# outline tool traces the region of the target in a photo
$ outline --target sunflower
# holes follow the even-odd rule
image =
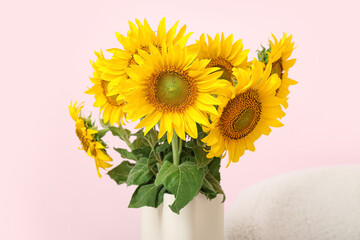
[[[103,80],[103,70],[107,68],[105,59],[102,51],[99,53],[95,52],[97,58],[96,62],[91,62],[93,69],[94,69],[93,76],[90,80],[94,85],[85,92],[86,94],[94,95],[95,99],[93,106],[96,107],[100,107],[100,113],[101,111],[103,116],[103,120],[106,124],[109,120],[111,125],[115,123],[119,124],[124,123],[123,119],[125,115],[123,111],[123,107],[125,104],[125,102],[117,99],[118,94],[114,93],[110,94],[110,86],[115,87],[117,82],[114,80],[112,85],[108,80]]]
[[[217,80],[221,76],[221,72],[216,72],[219,68],[205,68],[211,60],[202,60],[196,59],[196,53],[188,53],[187,48],[180,45],[168,45],[164,42],[160,51],[155,45],[149,45],[150,54],[145,51],[139,50],[139,55],[135,55],[135,60],[140,65],[133,65],[125,72],[132,78],[127,81],[123,81],[123,87],[133,89],[124,96],[127,103],[123,110],[128,113],[127,118],[134,121],[143,118],[136,127],[139,128],[145,127],[145,134],[160,121],[159,139],[167,132],[167,139],[170,144],[173,134],[173,128],[180,138],[185,140],[185,132],[193,138],[197,138],[198,133],[196,123],[209,125],[207,113],[217,114],[215,106],[220,103],[218,99],[214,97],[222,88],[230,85],[226,80]]]
[[[94,158],[97,171],[99,177],[101,177],[100,173],[99,168],[105,169],[113,166],[107,162],[113,161],[111,157],[107,155],[104,144],[101,139],[98,138],[98,131],[93,127],[90,119],[86,119],[81,116],[81,109],[84,107],[81,103],[78,107],[76,101],[74,104],[70,103],[69,110],[70,114],[72,118],[75,122],[76,129],[75,131],[81,143],[82,147],[80,150],[84,150],[90,158]]]
[[[166,20],[164,17],[160,22],[156,32],[152,30],[146,19],[144,19],[144,24],[137,19],[135,20],[136,26],[133,22],[129,21],[130,30],[128,32],[127,37],[117,32],[116,33],[116,37],[124,49],[114,48],[106,50],[114,55],[112,59],[108,60],[108,65],[104,79],[110,81],[116,78],[122,77],[126,75],[125,68],[136,63],[134,56],[139,50],[143,50],[149,52],[149,46],[153,45],[161,49],[162,42],[166,42],[167,45],[174,44],[179,44],[184,47],[191,34],[192,33],[185,35],[186,29],[186,24],[176,34],[179,21],[173,25],[167,33],[166,28]]]
[[[229,154],[229,162],[237,162],[247,149],[251,151],[255,151],[254,142],[263,134],[268,135],[271,130],[269,127],[278,127],[283,126],[281,122],[276,119],[285,115],[280,106],[283,100],[275,96],[275,91],[280,87],[280,80],[276,74],[270,76],[271,70],[271,64],[264,70],[265,65],[261,62],[254,60],[254,64],[251,70],[251,74],[246,70],[233,68],[234,74],[238,80],[237,86],[233,87],[234,91],[234,95],[229,98],[220,97],[221,103],[218,109],[218,116],[213,115],[211,125],[203,130],[209,133],[202,141],[211,147],[207,156],[211,158],[215,156],[220,157],[226,150]]]
[[[296,63],[296,59],[289,59],[294,49],[294,42],[291,42],[292,38],[292,35],[288,36],[284,33],[282,38],[279,42],[273,34],[274,42],[270,41],[270,50],[267,54],[267,58],[268,64],[272,64],[272,69],[271,74],[277,74],[281,80],[281,86],[277,89],[276,94],[279,98],[286,99],[289,93],[289,86],[297,84],[297,81],[290,79],[288,76],[289,69]],[[288,106],[287,101],[283,101],[283,105],[286,109]]]
[[[123,49],[116,48],[108,49],[107,51],[113,54],[112,58],[106,60],[106,68],[103,68],[102,78],[110,82],[108,88],[108,96],[112,97],[118,101],[122,102],[124,93],[128,92],[128,89],[121,87],[122,82],[130,77],[126,74],[125,69],[131,65],[136,63],[135,56],[140,49],[149,53],[149,46],[153,45],[160,49],[163,42],[164,42],[168,45],[173,44],[178,44],[184,47],[191,33],[185,35],[186,29],[186,25],[182,26],[177,33],[177,29],[179,22],[177,22],[171,27],[169,31],[166,31],[166,20],[164,17],[160,22],[156,32],[152,30],[146,19],[144,19],[144,24],[137,19],[135,20],[136,26],[133,22],[129,21],[130,30],[128,32],[126,37],[116,31],[116,36],[118,40],[123,47]]]
[[[222,72],[223,72],[220,78],[227,80],[234,85],[236,85],[237,80],[233,72],[233,68],[241,68],[246,70],[249,66],[249,63],[247,61],[247,56],[250,50],[243,50],[243,45],[241,39],[233,43],[233,35],[231,35],[226,38],[222,32],[221,37],[218,33],[213,40],[208,34],[208,45],[206,42],[204,33],[200,38],[192,48],[197,47],[198,51],[198,59],[209,59],[211,60],[208,65],[208,67],[219,67]]]

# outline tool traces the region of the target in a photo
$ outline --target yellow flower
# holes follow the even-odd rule
[[[251,151],[255,151],[254,142],[263,134],[268,135],[271,130],[269,127],[278,127],[283,126],[281,122],[276,119],[285,115],[280,106],[282,100],[275,96],[275,91],[280,87],[280,80],[276,74],[270,76],[271,68],[271,64],[264,70],[264,63],[254,60],[254,64],[251,70],[251,76],[249,71],[241,69],[233,69],[235,75],[238,80],[238,84],[234,89],[234,95],[228,98],[219,98],[222,102],[218,110],[219,116],[212,116],[212,124],[203,130],[210,133],[202,141],[211,147],[207,156],[210,158],[215,156],[220,157],[226,150],[229,154],[229,162],[237,162],[247,149]]]
[[[118,94],[110,93],[111,87],[117,87],[117,81],[109,82],[108,80],[104,80],[103,75],[104,75],[104,71],[107,67],[105,58],[102,51],[99,53],[95,52],[97,58],[96,62],[91,62],[93,69],[94,69],[93,76],[90,80],[94,85],[85,92],[86,94],[94,95],[95,99],[93,106],[96,107],[100,107],[100,113],[102,112],[104,124],[110,121],[111,126],[115,123],[119,124],[124,123],[123,119],[125,115],[123,111],[123,107],[126,103],[122,100],[117,100]]]
[[[116,31],[116,37],[124,49],[114,48],[106,50],[114,55],[110,59],[106,60],[106,67],[101,70],[105,71],[101,75],[103,79],[110,82],[108,88],[108,96],[111,96],[118,101],[123,101],[123,94],[128,92],[129,90],[121,87],[121,82],[129,78],[125,71],[126,68],[133,64],[137,64],[134,57],[141,50],[145,51],[149,53],[149,46],[153,45],[157,47],[161,50],[161,46],[164,41],[168,45],[172,44],[184,46],[192,33],[185,35],[186,25],[184,25],[177,33],[178,21],[171,27],[169,31],[166,31],[166,20],[164,17],[160,22],[157,31],[153,31],[145,18],[144,23],[143,23],[136,19],[136,25],[130,21],[129,22],[130,29],[126,37]]]
[[[284,33],[282,38],[279,42],[273,34],[274,42],[270,41],[270,52],[268,52],[268,64],[272,65],[272,70],[271,74],[277,74],[281,80],[281,84],[277,91],[277,96],[283,99],[286,99],[289,93],[289,85],[294,85],[298,82],[289,78],[288,75],[289,70],[295,63],[296,59],[289,59],[293,51],[294,47],[294,42],[291,42],[292,38],[292,35],[288,36]],[[283,105],[286,109],[288,106],[287,101],[283,101]]]
[[[81,143],[82,147],[80,150],[84,150],[90,158],[94,158],[97,171],[99,177],[101,177],[100,173],[99,168],[105,169],[113,166],[107,162],[113,161],[111,157],[107,155],[104,145],[99,141],[94,138],[99,131],[90,128],[91,123],[85,119],[81,115],[81,109],[84,107],[81,103],[78,107],[76,101],[74,104],[70,103],[69,110],[70,115],[75,122],[76,129],[75,131]]]
[[[127,70],[127,74],[132,78],[122,82],[124,88],[133,89],[124,96],[127,103],[123,110],[128,113],[127,119],[137,120],[144,117],[137,126],[137,128],[145,127],[145,134],[160,121],[159,132],[159,139],[167,132],[167,139],[170,144],[173,134],[173,127],[178,136],[185,140],[185,132],[193,138],[197,138],[197,128],[196,123],[209,125],[207,113],[217,114],[216,110],[214,106],[219,104],[219,100],[214,97],[223,87],[231,85],[226,80],[218,80],[222,72],[213,73],[219,68],[206,68],[210,60],[200,60],[196,59],[196,53],[188,53],[187,48],[180,45],[173,45],[167,46],[164,41],[160,51],[156,46],[150,45],[150,54],[145,51],[139,50],[139,55],[133,56],[139,65],[132,65]]]
[[[116,48],[108,49],[107,51],[113,54],[112,60],[108,60],[108,68],[110,74],[105,76],[105,80],[111,81],[112,80],[119,77],[126,76],[125,68],[137,63],[134,59],[134,55],[138,53],[139,50],[143,50],[149,52],[149,46],[153,45],[160,48],[164,41],[167,45],[174,44],[174,45],[179,44],[184,47],[191,34],[192,33],[185,35],[186,25],[185,25],[177,32],[178,21],[173,25],[167,33],[166,28],[166,20],[164,17],[160,22],[156,32],[152,30],[146,19],[144,19],[144,23],[142,23],[137,19],[135,20],[136,26],[133,22],[129,21],[130,30],[128,32],[127,37],[117,32],[116,33],[116,37],[124,49]]]
[[[243,45],[241,39],[233,43],[233,36],[232,34],[226,38],[222,32],[221,39],[218,33],[213,40],[208,34],[208,45],[206,42],[204,33],[192,48],[197,48],[199,52],[198,53],[198,59],[209,59],[211,60],[207,67],[219,67],[223,73],[220,78],[227,80],[234,85],[236,85],[237,80],[233,72],[233,68],[241,68],[246,70],[250,64],[247,61],[247,56],[250,50],[243,50]]]

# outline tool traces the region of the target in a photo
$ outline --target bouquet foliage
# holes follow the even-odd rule
[[[81,112],[84,104],[71,103],[69,107],[70,114],[76,125],[76,133],[84,150],[88,156],[94,159],[98,175],[101,177],[99,169],[108,170],[107,174],[118,184],[137,185],[128,207],[137,208],[144,206],[157,207],[162,203],[164,194],[169,193],[175,195],[175,200],[170,207],[173,212],[178,213],[199,193],[203,194],[209,199],[213,199],[219,194],[225,195],[220,183],[220,167],[222,159],[228,154],[228,165],[232,162],[237,162],[246,150],[255,151],[254,142],[262,135],[268,135],[273,127],[283,126],[279,120],[286,115],[283,110],[288,107],[289,86],[297,83],[288,77],[289,69],[295,64],[295,59],[289,59],[294,47],[291,36],[284,35],[279,41],[274,35],[274,40],[269,42],[269,48],[258,51],[258,58],[248,62],[248,50],[244,50],[242,40],[233,41],[233,35],[216,34],[214,38],[202,34],[195,44],[186,45],[191,34],[186,34],[186,25],[177,30],[178,22],[167,31],[164,18],[154,32],[146,20],[142,22],[136,19],[136,24],[129,22],[130,28],[126,35],[115,33],[121,46],[106,50],[112,57],[106,58],[102,51],[95,52],[97,59],[91,63],[94,70],[91,80],[92,86],[85,92],[95,97],[94,107],[100,108],[100,128],[91,120],[91,116],[85,117]],[[127,148],[115,147],[119,161],[112,169],[113,158],[105,151],[108,147],[101,138],[108,132],[126,142]],[[125,128],[127,121],[138,121],[135,132]]]

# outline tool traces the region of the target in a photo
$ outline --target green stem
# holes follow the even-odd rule
[[[124,140],[128,147],[132,150],[132,144],[128,138],[125,138]]]
[[[179,139],[175,131],[174,130],[172,141],[173,160],[174,165],[178,166],[179,164],[179,160],[180,156],[179,151]]]
[[[144,138],[153,149],[153,145],[152,141],[145,136]]]
[[[157,142],[157,136],[156,132],[154,128],[153,128],[149,131],[148,135],[149,134],[151,142],[152,142],[152,146],[155,146]]]
[[[156,153],[154,152],[155,157],[158,162],[161,163],[162,161],[160,156],[159,153]]]
[[[126,132],[126,131],[122,126],[120,123],[119,129],[120,127],[124,133],[124,138],[122,140],[126,143],[128,147],[132,150],[132,144],[129,139],[130,137]]]
[[[183,139],[179,138],[179,148],[178,152],[179,154],[179,158],[180,158],[182,150],[182,140]]]
[[[160,163],[162,162],[160,154],[155,152],[155,147],[158,141],[157,140],[157,134],[154,128],[152,128],[149,133],[150,137],[150,142],[148,141],[153,151],[153,153],[157,161]]]

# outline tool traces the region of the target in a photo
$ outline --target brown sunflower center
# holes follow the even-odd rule
[[[75,131],[77,136],[78,136],[79,140],[80,140],[81,144],[86,152],[87,152],[89,147],[89,143],[86,138],[83,134],[81,130],[80,129],[76,129]]]
[[[95,157],[97,156],[97,153],[96,148],[93,148],[91,151],[92,156]]]
[[[189,83],[185,77],[175,72],[166,72],[161,74],[157,77],[157,81],[155,85],[156,92],[156,96],[159,101],[160,102],[166,105],[173,106],[179,106],[187,100],[189,96]]]
[[[277,74],[281,81],[282,81],[283,70],[281,58],[279,60],[273,63],[272,64],[272,68],[271,75],[275,73]],[[279,87],[276,91],[276,94],[278,94],[280,88]]]
[[[233,75],[232,70],[233,67],[231,63],[226,60],[222,58],[213,58],[207,66],[208,67],[218,67],[221,69],[218,71],[222,71],[223,72],[221,76],[219,77],[222,79],[228,80],[230,83],[234,84],[234,81],[236,81],[236,77]]]
[[[128,63],[128,67],[130,67],[130,65],[137,65],[137,64],[134,58],[134,53],[129,60]]]
[[[273,63],[272,64],[272,68],[271,75],[275,73],[277,74],[280,79],[282,79],[283,69],[281,61],[281,59],[279,59],[279,60]]]
[[[104,80],[101,80],[101,86],[103,93],[103,94],[106,99],[107,103],[113,106],[120,106],[122,105],[118,103],[116,99],[117,97],[117,95],[109,96],[107,96],[108,91],[107,89],[109,82]]]
[[[159,73],[153,75],[149,82],[148,89],[148,98],[149,102],[153,103],[159,110],[168,111],[175,111],[180,112],[190,105],[193,104],[196,98],[197,94],[196,88],[192,79],[186,73],[175,70],[166,70]]]
[[[230,100],[224,109],[220,118],[219,126],[223,135],[235,140],[240,139],[246,136],[253,131],[260,119],[262,106],[259,96],[257,92],[253,90],[247,90],[247,91],[238,95],[233,99]]]
[[[237,132],[243,131],[249,127],[252,123],[254,119],[255,115],[255,110],[253,109],[245,109],[243,112],[238,115],[233,124],[233,126],[234,130],[239,131]]]

